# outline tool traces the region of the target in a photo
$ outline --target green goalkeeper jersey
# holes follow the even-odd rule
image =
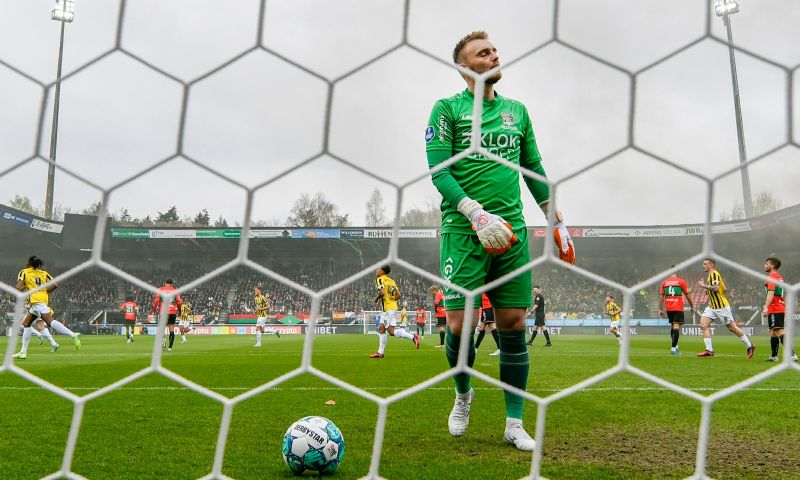
[[[433,183],[442,195],[442,233],[472,233],[472,226],[469,220],[457,210],[458,202],[466,196],[482,204],[487,212],[501,216],[516,230],[525,227],[518,172],[498,163],[479,153],[473,153],[446,168],[432,174]],[[545,176],[528,112],[523,103],[496,95],[492,101],[484,99],[481,132],[481,146],[492,153],[539,174]],[[430,169],[470,147],[472,120],[474,100],[472,93],[467,89],[455,96],[437,101],[433,108],[425,135],[428,162]],[[550,198],[548,184],[525,177],[525,182],[539,206]]]

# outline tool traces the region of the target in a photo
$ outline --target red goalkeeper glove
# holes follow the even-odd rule
[[[472,226],[485,250],[490,254],[501,254],[509,251],[511,247],[517,240],[517,236],[513,233],[511,225],[501,217],[490,213],[484,210],[481,204],[465,196],[458,204],[458,210],[468,218],[472,224]]]
[[[575,252],[574,245],[568,230],[563,220],[563,216],[560,212],[556,212],[556,223],[553,230],[554,240],[559,253],[559,258],[564,261],[571,264],[575,264]]]

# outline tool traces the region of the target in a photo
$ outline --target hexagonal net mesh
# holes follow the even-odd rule
[[[694,478],[706,478],[706,461],[711,423],[712,406],[720,400],[789,369],[798,369],[786,357],[784,362],[762,373],[706,396],[637,368],[630,363],[630,337],[625,335],[616,366],[549,396],[540,396],[521,391],[466,365],[468,341],[462,342],[458,365],[432,378],[386,398],[375,395],[316,368],[312,363],[314,331],[323,297],[350,283],[353,279],[346,279],[320,291],[314,291],[274,273],[248,258],[249,223],[255,191],[264,186],[247,187],[187,155],[183,146],[187,111],[193,98],[189,93],[195,84],[233,66],[237,60],[254,51],[265,51],[327,85],[322,145],[324,153],[370,177],[376,177],[370,169],[334,155],[328,148],[333,93],[339,83],[404,47],[415,51],[450,69],[452,65],[409,40],[410,8],[421,8],[420,4],[406,0],[399,11],[403,19],[402,41],[347,71],[337,71],[332,80],[305,64],[271,48],[264,43],[264,23],[259,21],[256,43],[199,75],[187,82],[121,45],[119,30],[114,48],[80,64],[70,75],[94,65],[113,53],[121,53],[147,68],[180,84],[183,90],[183,104],[177,139],[178,153],[161,162],[167,162],[179,155],[197,166],[246,190],[245,221],[236,258],[178,289],[179,294],[239,266],[245,266],[287,285],[311,298],[311,313],[300,366],[265,384],[232,398],[225,397],[163,367],[161,348],[153,348],[150,366],[87,395],[80,396],[50,383],[16,366],[11,360],[17,340],[10,341],[0,371],[9,371],[73,403],[74,409],[61,469],[45,478],[84,478],[71,470],[85,404],[152,373],[157,373],[221,404],[223,408],[212,471],[205,478],[229,478],[221,472],[234,406],[303,374],[310,374],[376,404],[379,409],[368,478],[378,478],[388,407],[463,371],[495,387],[519,394],[537,406],[535,438],[538,447],[532,456],[530,478],[541,478],[542,449],[547,447],[545,432],[548,407],[553,403],[622,372],[627,372],[701,403],[702,410]],[[556,45],[605,66],[628,79],[631,85],[628,91],[627,143],[623,149],[633,149],[698,178],[707,184],[706,212],[703,251],[675,268],[685,267],[706,256],[713,255],[726,267],[749,274],[747,267],[716,255],[711,226],[712,198],[715,181],[743,167],[737,167],[717,177],[709,178],[636,145],[635,118],[637,79],[703,40],[725,43],[712,33],[713,0],[704,13],[705,33],[686,44],[673,46],[652,63],[640,62],[636,65],[618,63],[561,37],[559,29],[559,14],[563,8],[576,8],[568,2],[555,0],[550,8],[548,21],[554,26],[551,38],[513,59],[511,65],[533,55],[543,47]],[[155,293],[157,289],[102,259],[102,245],[106,225],[102,214],[95,232],[92,258],[59,276],[57,280],[66,279],[89,268],[100,268],[143,290]],[[577,266],[564,267],[598,283],[623,292],[623,329],[629,327],[631,306],[638,291],[659,281],[667,271],[629,287]],[[398,256],[398,234],[390,242],[387,260],[431,281],[446,282]],[[492,154],[479,146],[480,115],[474,115],[471,149],[526,175],[536,175]],[[33,81],[47,90],[41,102],[39,127],[42,131],[52,83],[47,85],[1,58],[0,64]],[[616,150],[553,183],[554,199],[563,183],[618,154],[622,150]],[[559,262],[552,254],[552,236],[547,234],[542,256],[522,269],[528,270],[538,265]],[[102,205],[106,206],[115,187],[107,188],[95,184],[69,168],[58,166],[63,171],[102,191]],[[3,290],[16,297],[16,319],[22,318],[28,294],[3,286]],[[789,78],[794,74],[790,70],[757,53],[746,51],[750,56],[782,69]],[[786,285],[788,310],[793,313],[798,288]],[[154,345],[159,345],[163,339],[167,312],[162,311]],[[406,188],[423,177],[418,177],[405,184],[395,184],[400,205]],[[470,292],[451,285],[470,299],[493,286],[489,285]],[[117,13],[117,26],[126,25],[126,1]],[[787,350],[791,350],[795,322],[787,324]],[[260,19],[269,14],[268,1],[262,0],[259,5]],[[5,174],[23,165],[31,158],[0,172]],[[18,319],[11,332],[15,340],[20,326]],[[484,76],[480,76],[476,91],[482,92]],[[291,173],[290,168],[272,179],[279,179]],[[455,157],[441,166],[445,167],[461,159]],[[394,229],[399,228],[399,217],[395,214]],[[750,164],[769,154],[772,150],[745,164]],[[80,19],[76,21],[70,28],[79,28]],[[791,124],[791,113],[785,123]],[[140,174],[123,180],[134,180]]]

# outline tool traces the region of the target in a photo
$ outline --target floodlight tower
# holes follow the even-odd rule
[[[53,115],[51,128],[50,149],[49,159],[53,162],[48,165],[48,170],[45,205],[45,217],[49,219],[53,219],[53,197],[55,168],[54,164],[56,160],[58,126],[62,69],[63,50],[65,31],[65,23],[71,23],[74,19],[74,0],[56,0],[55,8],[51,12],[51,18],[52,20],[61,22],[60,38],[57,62],[57,74],[55,87]]]
[[[735,53],[730,16],[740,12],[740,5],[734,0],[715,0],[714,9],[717,16],[722,18],[727,32],[727,41],[732,82],[739,154],[739,160],[742,165],[741,172],[741,176],[744,208],[746,217],[749,218],[753,216],[753,208],[749,174],[746,164],[747,160],[745,141],[739,90],[738,78],[735,57]]]

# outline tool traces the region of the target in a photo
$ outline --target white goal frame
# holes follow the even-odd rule
[[[363,334],[377,334],[376,317],[378,317],[384,312],[375,310],[370,310],[361,312],[360,320],[363,324],[364,330]],[[407,311],[407,315],[408,323],[406,327],[409,332],[413,334],[417,332],[416,315],[416,311]],[[424,332],[427,335],[432,333],[432,326],[433,312],[426,310],[425,312],[426,316]],[[397,328],[403,327],[400,322],[400,315],[398,310]]]

